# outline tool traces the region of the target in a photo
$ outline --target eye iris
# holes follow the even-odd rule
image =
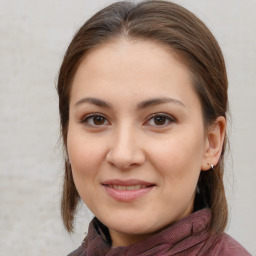
[[[100,116],[97,116],[93,118],[93,123],[96,125],[100,125],[104,124],[105,120],[104,118]]]
[[[165,124],[166,118],[161,116],[156,116],[158,117],[154,117],[154,121],[156,125],[161,125]]]

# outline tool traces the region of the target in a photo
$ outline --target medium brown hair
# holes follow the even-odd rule
[[[152,1],[144,1],[136,4],[131,2],[125,1],[115,3],[103,9],[90,18],[76,33],[67,50],[62,63],[59,74],[57,87],[59,98],[59,106],[61,130],[65,149],[66,149],[69,117],[69,110],[70,92],[72,84],[72,80],[79,65],[88,52],[96,47],[109,41],[123,37],[130,39],[152,40],[165,46],[180,57],[181,61],[186,65],[191,74],[194,88],[200,100],[203,112],[204,123],[206,128],[215,121],[218,116],[226,116],[228,106],[227,89],[228,85],[225,64],[221,50],[217,42],[212,34],[202,21],[189,11],[178,5],[170,2],[154,0]],[[201,172],[198,183],[198,189],[200,193],[201,200],[211,209],[212,215],[210,229],[212,232],[219,233],[223,231],[226,225],[228,212],[223,182],[224,162],[224,156],[226,141],[226,137],[225,139],[219,163],[214,167],[214,171]],[[74,183],[71,168],[66,158],[65,163],[65,170],[62,199],[61,207],[64,224],[66,228],[69,232],[73,230],[73,224],[77,206],[80,198]]]

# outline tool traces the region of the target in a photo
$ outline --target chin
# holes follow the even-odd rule
[[[148,219],[144,218],[144,222],[143,219],[139,217],[135,217],[137,218],[133,218],[133,220],[129,219],[130,220],[118,218],[118,222],[116,218],[112,221],[108,220],[108,221],[104,223],[108,228],[120,233],[132,235],[142,235],[146,234],[153,233],[161,229],[161,226],[156,225],[152,225],[153,221],[153,220]]]

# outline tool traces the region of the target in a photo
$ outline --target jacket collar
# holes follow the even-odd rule
[[[206,208],[201,210],[197,211],[182,219],[158,233],[147,239],[132,245],[125,247],[120,246],[120,247],[111,248],[111,243],[108,229],[100,221],[95,218],[90,223],[87,237],[86,237],[82,246],[87,251],[86,255],[95,255],[93,256],[104,255],[110,256],[119,255],[156,255],[161,252],[168,251],[171,255],[189,249],[189,248],[206,240],[209,235],[208,229],[211,217],[211,213],[210,209]]]

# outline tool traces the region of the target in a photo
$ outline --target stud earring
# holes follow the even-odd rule
[[[214,170],[214,168],[213,164],[209,164],[211,165],[211,169]]]

